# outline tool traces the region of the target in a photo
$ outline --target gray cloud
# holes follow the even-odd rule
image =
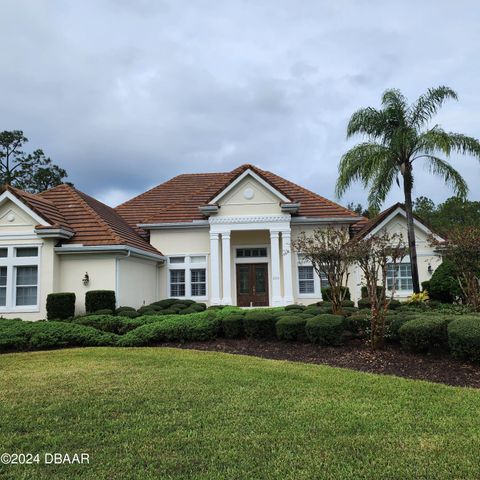
[[[42,147],[55,161],[65,167],[78,188],[114,204],[182,172],[229,170],[244,162],[275,171],[332,199],[338,160],[352,143],[345,140],[346,124],[351,113],[362,106],[377,105],[383,89],[398,86],[412,100],[430,86],[446,84],[458,90],[460,103],[447,105],[437,120],[447,129],[480,137],[480,102],[477,92],[480,7],[473,1],[459,0],[454,10],[446,0],[402,3],[344,0],[329,2],[283,0],[256,2],[250,0],[222,2],[202,0],[197,2],[137,0],[84,1],[10,0],[0,4],[0,42],[4,46],[0,84],[3,93],[0,129],[22,128],[31,141],[31,147]],[[439,202],[451,194],[419,168],[415,194],[430,196]],[[472,198],[480,198],[476,185],[480,172],[480,164],[473,159],[451,159],[470,182]],[[366,195],[360,186],[353,187],[342,201],[365,201]],[[400,191],[394,191],[388,201],[400,199]]]

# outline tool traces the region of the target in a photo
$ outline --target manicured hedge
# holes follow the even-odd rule
[[[99,310],[108,309],[115,312],[116,305],[115,292],[110,290],[92,290],[87,292],[86,291],[85,300],[86,312],[91,313],[99,311]]]
[[[326,314],[317,316],[311,319],[307,320],[305,329],[307,337],[312,343],[323,345],[339,345],[343,343],[344,324],[344,320],[343,316]]]
[[[244,326],[245,334],[247,337],[263,339],[274,338],[276,335],[276,329],[275,325],[277,320],[273,313],[257,310],[252,310],[247,313],[244,318]]]
[[[447,328],[448,322],[445,318],[439,317],[419,317],[404,323],[398,330],[400,341],[403,347],[415,352],[425,352],[437,349],[446,349],[448,344],[447,337]]]
[[[303,305],[297,304],[293,304],[285,306],[285,309],[286,311],[291,310],[304,310],[307,308]]]
[[[322,299],[326,301],[331,301],[331,287],[326,287],[321,289]],[[348,287],[341,287],[341,291],[345,293],[345,297],[344,297],[346,300],[350,300],[351,296],[350,297],[350,292]]]
[[[8,321],[2,320],[0,323],[0,351],[11,351],[34,350],[70,347],[97,346],[110,346],[115,344],[117,336],[113,334],[100,331],[94,328],[67,322],[43,321],[34,322],[18,321]]]
[[[52,293],[47,295],[46,307],[48,320],[62,319],[66,319],[74,316],[75,312],[75,302],[76,298],[75,293],[65,292],[61,293]]]
[[[189,341],[204,341],[213,339],[218,336],[220,328],[220,322],[215,316],[208,313],[203,312],[194,314],[182,316],[164,316],[161,320],[141,326],[127,333],[121,337],[118,342],[118,346],[140,346],[156,344],[161,342],[176,341],[182,342]]]
[[[448,342],[452,355],[457,358],[480,362],[480,316],[476,316],[474,317],[461,317],[451,322],[448,326]]]
[[[244,336],[243,315],[238,314],[232,313],[221,319],[221,322],[223,335],[227,338],[240,338]]]
[[[358,312],[352,315],[346,317],[344,321],[344,328],[355,336],[360,338],[365,336],[367,331],[370,329],[371,323],[370,313],[369,311],[366,313],[362,313]]]
[[[276,332],[277,336],[280,340],[293,341],[301,341],[306,339],[305,327],[307,319],[298,315],[287,316],[283,317],[276,322]]]

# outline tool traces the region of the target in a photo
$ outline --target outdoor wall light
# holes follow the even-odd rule
[[[90,281],[88,272],[86,272],[82,280],[82,282],[84,286],[88,286],[89,282]]]
[[[432,267],[429,263],[427,270],[430,275],[432,275],[433,271]]]

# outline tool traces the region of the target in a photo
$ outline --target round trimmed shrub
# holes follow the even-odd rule
[[[101,309],[94,312],[92,313],[95,315],[112,315],[115,313],[112,310],[108,309]]]
[[[465,316],[451,322],[448,326],[448,342],[452,355],[457,358],[476,362],[480,362],[480,317],[467,317]]]
[[[307,320],[305,327],[306,337],[313,343],[323,345],[339,345],[343,343],[344,325],[344,316],[324,314],[325,315],[319,315],[311,319]]]
[[[164,299],[159,301],[153,302],[152,305],[156,305],[162,308],[168,308],[174,304],[179,302],[179,300],[174,298],[167,298],[169,299]]]
[[[358,308],[362,309],[362,308],[366,309],[366,308],[370,309],[371,307],[371,302],[369,298],[362,298],[356,303],[358,304]]]
[[[302,316],[293,315],[291,316],[282,318],[276,322],[276,332],[277,336],[280,340],[293,341],[301,341],[306,339],[305,327],[307,319],[300,317]]]
[[[396,310],[400,308],[402,305],[402,304],[399,300],[393,299],[389,302],[388,309],[392,310]]]
[[[132,318],[136,318],[141,316],[142,315],[135,310],[123,310],[116,314],[120,317]]]
[[[355,307],[355,303],[351,300],[346,300],[348,299],[344,300],[343,300],[341,305],[343,306],[341,307],[346,307],[350,308]]]
[[[136,312],[136,309],[132,307],[126,306],[119,306],[115,311],[115,313],[119,314],[126,311],[132,311]]]
[[[444,318],[427,317],[425,318],[416,318],[405,323],[399,328],[398,332],[402,346],[405,348],[415,352],[425,352],[437,349],[445,349],[448,344],[447,329],[448,321]]]
[[[244,336],[243,315],[233,313],[225,316],[221,321],[222,330],[225,338],[240,338]]]
[[[285,306],[285,309],[286,311],[291,310],[304,310],[307,308],[303,305],[297,304],[293,304]]]
[[[244,318],[244,326],[245,334],[247,337],[263,339],[274,338],[276,335],[276,317],[270,312],[252,310],[247,313]]]
[[[368,329],[370,329],[371,323],[370,312],[369,310],[367,314],[358,312],[352,315],[345,318],[344,323],[344,328],[348,331],[354,335],[359,337],[363,337]]]
[[[86,312],[90,313],[105,309],[115,311],[116,305],[115,292],[111,290],[92,290],[86,292],[85,296],[85,300]]]

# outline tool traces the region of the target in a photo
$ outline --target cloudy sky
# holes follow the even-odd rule
[[[388,87],[399,88],[412,100],[431,86],[445,84],[457,90],[461,101],[448,103],[436,120],[447,130],[457,131],[480,138],[480,96],[478,88],[480,69],[480,4],[475,0],[402,0],[242,0],[82,0],[2,0],[0,4],[1,88],[0,130],[23,129],[32,149],[41,147],[54,161],[69,171],[69,179],[79,188],[113,205],[183,172],[228,171],[243,163],[252,163],[279,174],[333,199],[338,160],[352,143],[345,140],[347,118],[362,106],[378,106],[381,93]],[[473,158],[451,158],[452,162],[469,181],[472,199],[480,199],[480,163]],[[416,194],[442,201],[451,194],[440,182],[432,179],[420,168],[417,174]],[[340,202],[365,202],[366,195],[357,185]],[[400,199],[400,191],[394,191],[388,201]]]

